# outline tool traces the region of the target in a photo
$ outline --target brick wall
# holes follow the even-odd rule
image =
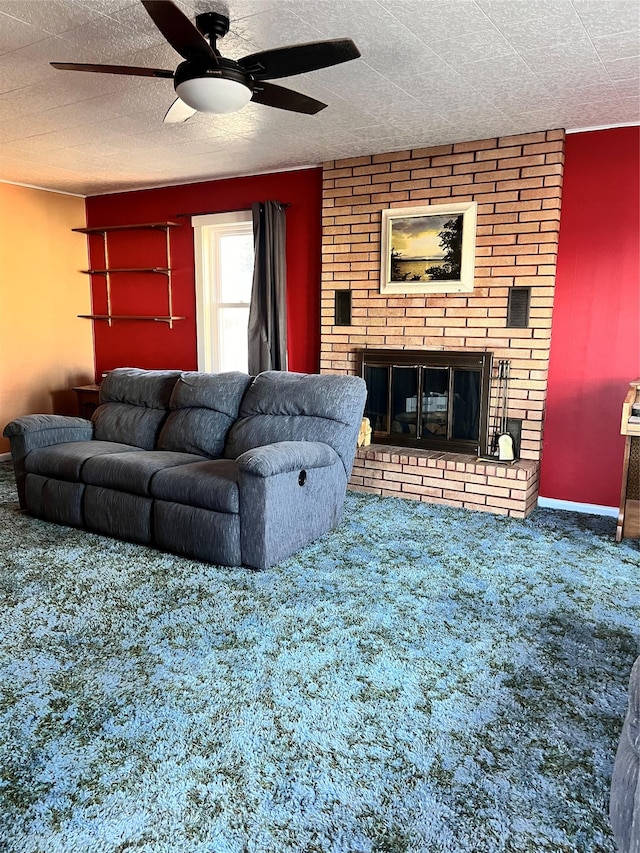
[[[509,416],[523,420],[521,451],[523,459],[540,460],[560,212],[565,134],[561,129],[535,133],[333,161],[324,164],[321,371],[352,374],[357,370],[355,350],[364,347],[489,350],[499,359],[511,359]],[[381,213],[382,209],[472,200],[478,203],[475,279],[474,293],[400,296],[379,294],[380,268]],[[529,329],[506,329],[508,289],[512,286],[532,286]],[[347,288],[352,290],[352,326],[334,326],[334,290]]]

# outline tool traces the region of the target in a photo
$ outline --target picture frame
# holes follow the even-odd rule
[[[385,294],[409,294],[455,292],[472,292],[474,285],[477,203],[473,202],[453,203],[382,210],[381,247],[381,270],[380,293]]]

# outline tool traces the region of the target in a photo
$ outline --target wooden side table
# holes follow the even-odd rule
[[[93,413],[99,405],[99,396],[100,386],[95,384],[90,384],[82,386],[74,387],[73,390],[77,394],[78,402],[78,408],[79,416],[86,419],[90,419]]]

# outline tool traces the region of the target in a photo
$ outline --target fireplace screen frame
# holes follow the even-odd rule
[[[386,430],[372,427],[372,443],[399,446],[415,447],[430,450],[487,456],[488,442],[489,411],[491,399],[491,380],[493,365],[493,352],[488,352],[375,349],[366,348],[357,351],[359,375],[366,381],[366,368],[387,368],[389,377],[387,395]],[[398,368],[415,368],[417,373],[415,424],[423,424],[422,416],[424,369],[448,369],[448,381],[446,437],[430,436],[411,435],[391,430],[393,418],[392,387],[393,367]],[[479,422],[477,439],[453,438],[453,417],[454,399],[453,386],[455,369],[479,372]]]

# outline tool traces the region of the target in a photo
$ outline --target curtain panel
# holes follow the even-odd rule
[[[286,227],[285,204],[275,201],[252,204],[255,255],[253,281],[248,328],[248,344],[249,352],[248,365],[249,373],[254,375],[265,370],[287,370],[286,254]]]

